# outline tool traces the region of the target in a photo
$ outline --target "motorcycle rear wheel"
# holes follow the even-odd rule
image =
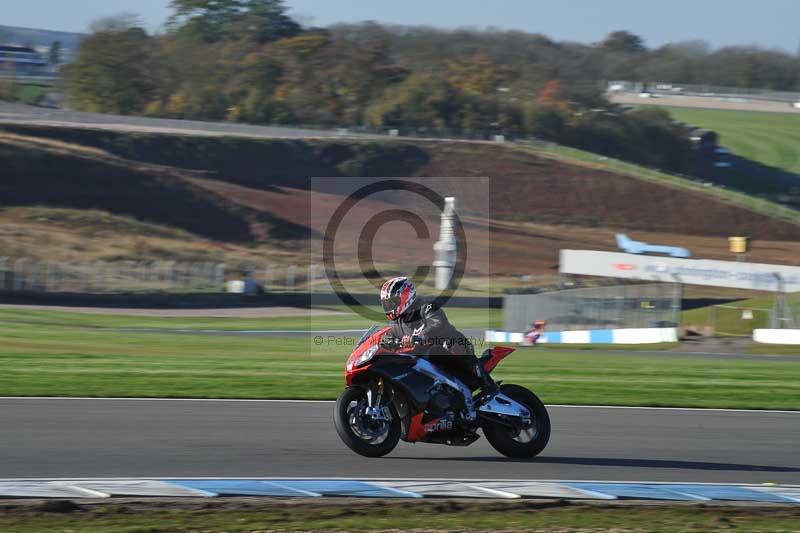
[[[379,436],[366,434],[364,426],[370,422],[360,410],[367,398],[367,390],[361,387],[349,387],[341,393],[336,402],[334,414],[334,423],[337,433],[343,442],[352,450],[360,455],[367,457],[380,457],[390,453],[396,446],[401,436],[401,423],[397,412],[392,404],[387,405],[392,419],[378,426]]]
[[[532,423],[531,428],[518,431],[498,424],[487,425],[483,427],[484,434],[491,445],[500,453],[510,458],[530,458],[534,457],[543,451],[549,440],[551,427],[548,413],[544,405],[534,393],[523,387],[509,384],[500,386],[501,392],[516,401],[526,406],[531,411]]]

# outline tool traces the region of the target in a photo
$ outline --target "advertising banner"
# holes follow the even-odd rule
[[[599,276],[676,283],[769,291],[800,292],[800,267],[729,261],[690,259],[682,259],[669,257],[583,250],[560,250],[560,273],[565,274]]]

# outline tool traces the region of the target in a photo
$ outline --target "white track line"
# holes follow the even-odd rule
[[[0,401],[11,400],[66,401],[70,400],[85,401],[132,401],[155,402],[208,402],[231,403],[314,403],[327,404],[336,403],[332,400],[277,399],[248,399],[204,398],[162,398],[110,397],[63,397],[55,396],[51,397],[17,396],[0,396]],[[727,412],[738,413],[791,414],[800,415],[800,410],[737,409],[716,408],[666,407],[628,406],[596,405],[553,404],[548,404],[547,408],[588,409],[636,410],[676,411],[697,412]]]
[[[486,493],[492,496],[498,497],[506,499],[518,499],[522,498],[520,495],[513,493],[492,488],[487,487],[483,487],[477,484],[471,483],[464,483],[464,486],[477,491]]]

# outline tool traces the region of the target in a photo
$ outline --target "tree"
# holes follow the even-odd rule
[[[497,90],[498,84],[496,68],[492,60],[484,54],[478,54],[465,61],[449,61],[446,75],[449,83],[458,89],[468,94],[481,95],[486,95],[494,93]]]
[[[53,66],[57,66],[61,63],[62,49],[62,45],[60,41],[54,41],[50,47],[48,56],[48,60],[49,64]]]
[[[296,35],[301,31],[301,26],[288,15],[283,0],[172,0],[171,6],[174,11],[168,23],[175,31],[194,40],[213,43],[223,40],[249,39],[261,44]]]
[[[559,106],[565,103],[561,97],[562,93],[562,83],[558,80],[549,80],[542,89],[537,96],[536,100],[539,104],[547,106],[552,106],[554,107]]]
[[[132,20],[124,19],[106,19],[102,25],[95,25],[100,31],[82,39],[75,62],[64,67],[64,73],[67,84],[67,95],[73,106],[80,110],[116,113],[134,113],[142,111],[153,98],[157,82],[154,78],[155,57],[153,41],[141,27],[130,25]]]
[[[647,49],[642,38],[632,33],[625,31],[616,31],[609,34],[601,44],[602,48],[611,51],[617,52],[638,53],[645,52]]]
[[[420,74],[412,74],[404,82],[389,89],[366,110],[366,120],[369,125],[384,127],[440,128],[456,127],[456,118],[460,105],[458,92],[443,80],[432,75]]]

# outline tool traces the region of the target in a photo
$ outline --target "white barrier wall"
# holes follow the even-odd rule
[[[769,344],[792,345],[800,345],[800,329],[785,329],[781,330],[777,329],[755,329],[753,335],[754,342]],[[797,352],[800,353],[800,347]]]
[[[538,343],[547,344],[653,344],[678,342],[678,332],[676,328],[647,328],[642,329],[590,330],[579,331],[547,332],[541,336]],[[523,334],[511,332],[490,330],[485,332],[485,341],[503,343],[521,343],[523,339]]]
[[[644,329],[624,329],[614,330],[613,336],[614,344],[640,344],[673,343],[678,342],[678,332],[676,328],[648,328]]]

